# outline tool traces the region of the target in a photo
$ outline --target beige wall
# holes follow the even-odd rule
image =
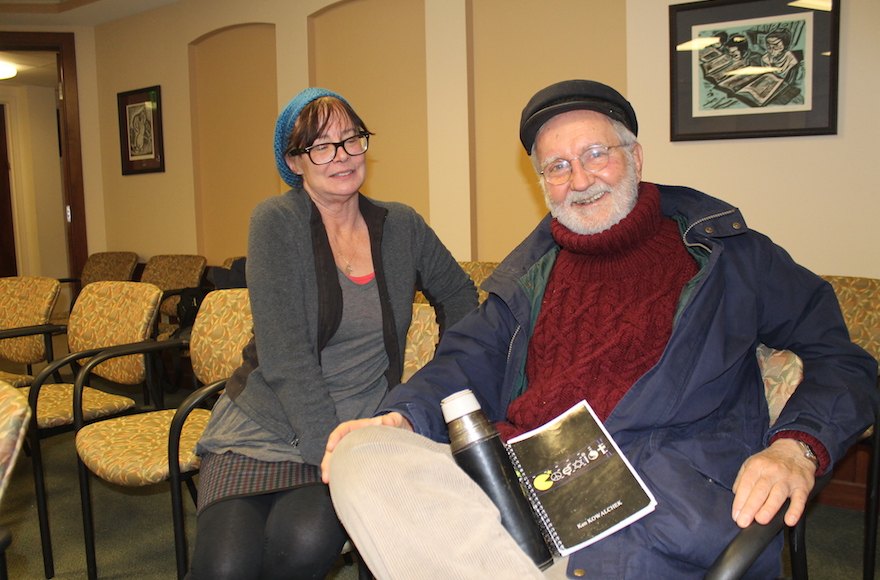
[[[277,193],[279,188],[271,137],[277,115],[276,89],[275,28],[270,24],[250,24],[225,28],[193,42],[189,52],[190,81],[192,114],[193,156],[197,249],[212,264],[221,264],[229,257],[246,255],[249,218],[252,209],[258,202]]]
[[[880,205],[880,188],[866,170],[877,164],[880,115],[876,97],[880,92],[880,76],[874,73],[876,51],[873,40],[880,25],[880,3],[875,0],[853,0],[843,3],[841,28],[838,135],[686,142],[669,142],[669,55],[665,48],[667,40],[668,5],[678,1],[627,0],[628,30],[628,94],[640,118],[640,138],[645,150],[644,178],[663,183],[689,185],[740,206],[749,226],[766,234],[789,251],[794,259],[817,273],[880,277],[880,261],[875,257],[880,243],[880,231],[875,224]]]
[[[425,11],[422,3],[409,0],[354,0],[340,3],[309,18],[311,65],[310,84],[335,91],[348,101],[375,136],[371,138],[367,161],[368,173],[363,193],[376,199],[406,203],[429,220],[428,197],[425,44]]]
[[[626,30],[625,3],[596,0],[556,0],[552,2],[539,2],[531,0],[479,0],[474,3],[474,109],[476,142],[477,224],[477,260],[500,261],[523,239],[547,212],[535,173],[519,140],[519,121],[522,109],[535,92],[554,82],[574,78],[590,78],[610,84],[626,92],[626,53],[622,50],[608,50],[603,47],[623,46]]]
[[[830,136],[675,143],[669,142],[668,6],[673,0],[629,0],[625,3],[582,1],[409,0],[425,10],[424,47],[414,46],[413,53],[425,52],[426,97],[421,92],[414,101],[427,101],[427,156],[430,222],[461,260],[470,257],[471,196],[469,156],[473,156],[477,259],[498,260],[528,232],[543,212],[536,183],[516,138],[519,113],[531,93],[549,82],[577,76],[592,77],[616,85],[632,100],[638,112],[646,155],[645,177],[650,180],[691,185],[741,206],[749,223],[786,247],[798,261],[819,272],[880,277],[880,263],[872,256],[880,236],[872,221],[880,206],[875,186],[861,175],[876,159],[880,114],[874,101],[880,92],[880,77],[870,74],[873,36],[880,18],[880,4],[874,0],[851,0],[842,7],[839,135]],[[277,78],[276,112],[309,81],[308,16],[333,4],[324,0],[183,0],[147,13],[88,29],[76,29],[90,250],[131,248],[145,257],[165,251],[192,251],[197,248],[187,46],[203,35],[228,26],[250,23],[273,23],[276,32]],[[163,86],[167,173],[124,177],[120,175],[115,93],[155,84]],[[355,55],[348,66],[363,72],[378,66]],[[471,102],[474,119],[469,125],[462,113]],[[448,43],[449,59],[443,59],[443,42]],[[599,55],[588,64],[584,51]]]

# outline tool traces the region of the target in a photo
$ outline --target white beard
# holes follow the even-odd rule
[[[638,174],[634,163],[630,160],[623,174],[615,189],[603,183],[597,182],[584,191],[570,191],[565,200],[559,203],[553,201],[547,193],[546,184],[542,182],[546,204],[552,216],[572,232],[583,235],[590,235],[602,232],[617,224],[631,212],[638,199]],[[574,206],[580,202],[591,199],[604,193],[611,196],[612,209],[607,218],[600,220],[584,213]]]

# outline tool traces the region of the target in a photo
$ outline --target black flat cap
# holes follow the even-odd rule
[[[520,134],[521,141],[526,150],[530,154],[538,131],[551,117],[564,112],[581,109],[597,111],[623,124],[636,135],[638,134],[638,125],[635,113],[630,103],[614,89],[604,84],[588,80],[567,80],[549,86],[536,93],[523,110],[521,119]]]

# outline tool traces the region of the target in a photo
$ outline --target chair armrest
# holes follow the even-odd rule
[[[67,355],[49,362],[35,377],[29,388],[29,403],[33,411],[32,424],[36,425],[37,405],[40,390],[42,386],[50,376],[54,374],[63,367],[81,359],[89,357],[101,352],[102,348],[94,348],[67,354]]]
[[[67,325],[55,324],[43,324],[41,325],[36,325],[12,328],[0,330],[0,339],[12,338],[37,335],[49,335],[60,332],[66,332]]]
[[[179,477],[179,457],[180,439],[185,422],[191,412],[211,396],[219,392],[225,388],[227,379],[223,379],[202,387],[201,387],[188,396],[180,405],[173,416],[169,431],[168,447],[169,473],[173,474],[172,481],[176,481],[173,477]]]
[[[159,342],[149,338],[149,340],[99,349],[81,368],[74,382],[73,402],[74,418],[74,430],[79,431],[84,425],[82,409],[82,400],[83,390],[90,374],[97,365],[112,358],[138,354],[148,354],[170,349],[185,349],[189,347],[189,341],[181,339],[171,339]]]
[[[170,297],[177,296],[181,295],[185,288],[181,288],[175,289],[164,290],[161,298],[160,303]]]
[[[775,537],[785,528],[784,515],[791,501],[787,499],[783,505],[768,524],[764,525],[754,522],[747,527],[739,531],[715,561],[706,574],[705,580],[736,580],[742,578]],[[820,492],[831,479],[830,471],[817,479],[808,499],[808,503]],[[805,512],[796,526],[805,526]]]

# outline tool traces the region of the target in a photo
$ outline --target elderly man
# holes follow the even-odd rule
[[[828,470],[875,418],[877,362],[850,341],[833,290],[823,280],[794,263],[785,251],[748,227],[736,207],[691,189],[641,182],[643,157],[636,116],[630,104],[613,88],[591,81],[572,79],[538,91],[523,111],[519,134],[541,180],[550,214],[502,263],[483,286],[490,296],[479,308],[446,333],[431,364],[386,395],[377,417],[343,424],[331,435],[322,467],[341,519],[377,578],[604,578],[699,579],[737,530],[755,520],[765,524],[790,497],[785,519],[792,526],[801,516],[815,476]],[[450,455],[439,401],[464,387],[472,389],[505,438],[536,428],[585,398],[590,403],[659,502],[653,513],[541,572],[527,559],[503,528],[491,502],[455,464]],[[755,350],[760,343],[796,352],[804,361],[805,378],[771,428]],[[775,578],[780,571],[781,536],[749,572],[755,578]]]

